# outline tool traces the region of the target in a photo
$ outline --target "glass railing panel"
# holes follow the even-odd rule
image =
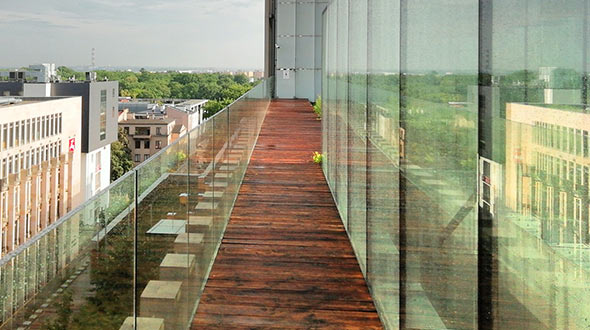
[[[236,137],[230,136],[229,125],[229,111],[224,111],[211,119],[215,134],[212,138],[211,152],[214,157],[212,170],[210,176],[209,184],[212,191],[220,196],[209,205],[210,211],[216,225],[218,232],[222,232],[224,229],[231,210],[230,208],[232,200],[231,186],[232,184],[231,178],[244,160],[242,156],[238,153],[232,153],[230,146],[230,139]]]
[[[84,213],[80,215],[78,221],[71,221],[69,227],[59,227],[58,230],[69,230],[73,233],[79,232],[80,245],[90,251],[90,262],[88,266],[91,288],[90,297],[86,297],[86,306],[72,316],[74,324],[73,328],[96,329],[118,329],[125,319],[133,315],[134,256],[132,252],[134,247],[136,222],[135,215],[136,189],[135,176],[131,173],[127,173],[107,189],[99,193],[95,203],[86,204]],[[75,260],[70,257],[67,263],[74,274],[81,270],[85,263],[82,258],[82,267],[77,267]],[[97,232],[93,231],[97,219],[101,229]],[[73,301],[74,305],[78,299],[74,295]],[[86,240],[89,244],[83,245]],[[77,245],[72,242],[72,247]]]
[[[245,160],[238,165],[235,170],[235,175],[233,175],[230,193],[233,197],[237,196],[238,190],[247,168],[249,157],[254,148],[258,132],[260,128],[262,119],[260,115],[260,110],[266,107],[266,100],[262,100],[249,98],[245,98],[230,107],[229,118],[230,144],[231,155],[238,155]]]
[[[195,290],[192,286],[195,278],[199,276],[196,264],[203,249],[203,238],[198,234],[187,233],[186,227],[189,220],[188,210],[193,206],[188,204],[189,186],[188,182],[189,158],[189,136],[185,135],[136,169],[137,181],[141,188],[137,208],[136,302],[137,318],[143,321],[147,318],[163,320],[165,329],[180,329],[186,327],[190,320],[194,303],[190,301]]]
[[[134,231],[134,176],[128,174],[112,185],[110,190],[103,192],[53,224],[5,258],[0,274],[2,314],[2,329],[13,329],[30,327],[45,328],[50,327],[96,329],[117,329],[126,317],[133,315],[133,260],[132,256]],[[114,268],[117,276],[109,275]]]
[[[188,221],[186,229],[187,233],[202,236],[201,251],[197,256],[196,261],[197,276],[191,285],[193,294],[192,299],[192,313],[194,314],[208,275],[219,239],[223,232],[223,228],[214,216],[214,204],[219,203],[222,193],[216,192],[213,186],[215,159],[217,155],[214,151],[214,136],[225,132],[215,132],[214,118],[212,118],[200,125],[199,129],[189,133],[191,143],[189,165],[192,173],[189,186],[189,194],[190,206],[188,210]]]

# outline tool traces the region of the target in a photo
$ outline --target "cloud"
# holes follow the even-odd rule
[[[98,19],[80,15],[73,14],[68,12],[63,12],[54,10],[46,12],[42,14],[31,12],[19,12],[1,9],[0,10],[0,17],[3,17],[0,24],[5,24],[24,23],[31,22],[44,23],[50,26],[56,27],[81,29],[89,27],[104,26],[114,22],[105,19]]]
[[[114,8],[132,8],[139,4],[132,1],[127,1],[107,0],[89,0],[90,3],[93,3],[97,5]]]
[[[96,48],[98,65],[120,65],[198,67],[229,67],[240,66],[253,68],[262,66],[263,52],[263,22],[264,0],[47,0],[29,0],[16,2],[0,10],[0,28],[7,32],[5,41],[10,44],[28,45],[0,51],[0,67],[28,65],[37,62],[54,62],[61,65],[77,65],[89,62],[90,48]]]

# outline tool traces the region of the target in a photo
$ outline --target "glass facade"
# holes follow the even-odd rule
[[[90,200],[66,215],[14,251],[0,259],[0,329],[39,328],[74,329],[186,329],[190,324],[213,262],[270,101],[273,82],[271,78],[263,81],[229,106],[168,146],[100,192]]]
[[[333,0],[324,13],[323,68],[323,132],[324,172],[381,318],[386,328],[515,329],[580,329],[590,327],[590,184],[590,109],[588,105],[589,2],[584,0],[558,1],[534,0]]]

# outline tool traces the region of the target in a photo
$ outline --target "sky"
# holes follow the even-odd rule
[[[0,0],[0,30],[2,34],[0,41],[0,68],[19,67],[37,63],[53,63],[57,65],[76,66],[91,65],[91,48],[95,48],[96,66],[103,66],[225,68],[262,69],[264,50],[264,0],[17,0]]]

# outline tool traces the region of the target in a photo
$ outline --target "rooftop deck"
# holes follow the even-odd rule
[[[204,329],[255,328],[300,328],[381,329],[381,324],[345,231],[320,167],[311,161],[312,151],[321,151],[321,122],[316,120],[309,102],[301,100],[275,100],[271,103],[223,239],[193,322],[193,328]]]

